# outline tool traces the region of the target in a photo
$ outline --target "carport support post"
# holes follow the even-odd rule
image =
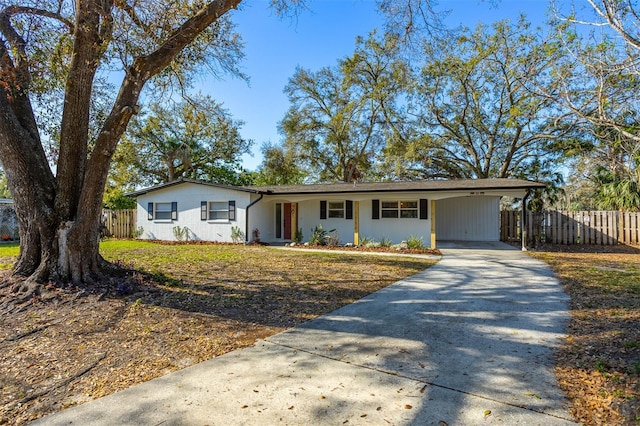
[[[354,229],[354,239],[353,244],[356,246],[360,245],[359,244],[359,201],[354,201],[353,203],[353,207]]]
[[[436,202],[435,200],[431,200],[431,235],[430,248],[435,250],[436,246]]]
[[[521,222],[521,237],[522,251],[527,251],[528,230],[527,229],[527,200],[530,194],[530,191],[527,191],[522,201]]]

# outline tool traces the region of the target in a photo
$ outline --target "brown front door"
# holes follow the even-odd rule
[[[291,232],[291,221],[292,217],[291,210],[292,206],[291,203],[284,203],[283,215],[284,239],[287,240],[291,240],[292,237]]]

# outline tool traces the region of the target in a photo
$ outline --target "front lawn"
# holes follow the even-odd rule
[[[118,289],[124,296],[106,295],[100,292],[84,294],[70,289],[59,290],[51,300],[35,302],[25,310],[4,316],[0,328],[0,379],[0,424],[21,424],[73,405],[111,393],[239,348],[349,303],[403,278],[414,274],[434,264],[434,260],[295,251],[258,246],[199,244],[164,244],[140,241],[111,240],[101,243],[101,253],[106,259],[137,270],[134,287],[124,279]],[[18,253],[16,246],[0,245],[0,269],[9,270]]]

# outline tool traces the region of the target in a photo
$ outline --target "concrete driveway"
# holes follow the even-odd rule
[[[252,347],[233,352],[126,390],[64,411],[34,423],[50,425],[120,425],[124,424],[165,425],[342,425],[478,425],[493,424],[552,425],[573,424],[553,374],[553,354],[564,334],[564,327],[569,316],[566,305],[567,297],[549,269],[544,264],[503,243],[482,245],[441,244],[443,259],[434,267],[396,283],[353,304],[257,343]]]

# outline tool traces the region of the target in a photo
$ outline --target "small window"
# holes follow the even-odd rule
[[[413,200],[409,201],[381,201],[381,218],[418,218],[418,200]]]
[[[400,201],[400,218],[418,218],[418,200],[414,201]]]
[[[163,202],[161,203],[154,203],[154,218],[157,220],[172,220],[172,202]]]
[[[398,218],[398,202],[396,201],[382,201],[381,204],[381,217],[384,218]]]
[[[226,202],[209,202],[208,217],[209,220],[229,220],[229,203],[225,201]]]
[[[328,217],[331,218],[344,218],[345,216],[345,206],[343,201],[329,201],[328,204]]]

